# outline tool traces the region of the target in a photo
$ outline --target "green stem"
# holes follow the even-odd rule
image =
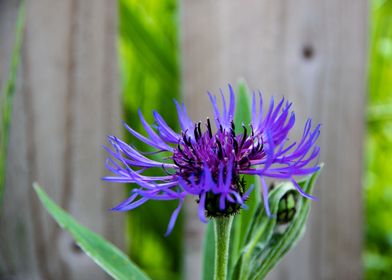
[[[233,220],[233,216],[228,217],[218,217],[214,218],[215,240],[215,261],[214,280],[227,280],[228,262],[228,257],[230,236],[231,228]]]

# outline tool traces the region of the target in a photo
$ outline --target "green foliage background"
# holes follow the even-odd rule
[[[392,182],[391,178],[392,170],[391,160],[392,156],[392,0],[372,0],[371,5],[371,36],[369,70],[369,86],[367,124],[366,151],[365,196],[365,250],[364,255],[365,279],[392,279]]]
[[[173,0],[156,1],[152,0],[141,1],[133,0],[119,0],[119,59],[121,70],[124,121],[140,132],[145,132],[138,118],[138,109],[140,108],[144,116],[149,123],[153,123],[152,111],[157,110],[173,128],[177,128],[177,117],[173,99],[179,97],[179,50],[178,41],[177,2]],[[178,203],[170,203],[148,202],[146,205],[128,213],[127,225],[128,251],[132,260],[153,279],[180,279],[182,267],[182,235],[181,216],[174,230],[169,237],[164,237],[170,216]],[[137,141],[124,129],[124,136],[127,142],[146,152],[151,151],[148,146],[144,145]]]

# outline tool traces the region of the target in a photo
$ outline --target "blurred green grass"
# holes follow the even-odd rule
[[[0,206],[1,206],[3,198],[5,182],[7,154],[11,121],[13,105],[13,101],[16,89],[16,82],[21,54],[25,17],[25,6],[24,1],[21,1],[19,8],[15,31],[15,37],[12,52],[8,76],[5,84],[1,86],[0,97]]]
[[[367,121],[366,151],[365,194],[365,248],[364,255],[365,279],[392,279],[392,221],[391,217],[392,209],[392,182],[391,178],[392,170],[391,160],[392,156],[392,0],[371,0],[371,33],[368,90]]]
[[[119,0],[119,35],[118,44],[123,106],[123,119],[132,127],[141,132],[145,132],[139,120],[138,113],[139,107],[148,122],[153,124],[152,111],[157,110],[173,128],[177,128],[177,120],[173,98],[179,98],[179,57],[177,7],[177,1],[173,0],[152,1]],[[180,279],[182,270],[182,250],[183,246],[182,221],[180,217],[174,230],[168,238],[164,236],[172,211],[177,207],[177,203],[161,203],[152,201],[141,207],[128,213],[127,224],[127,237],[128,251],[132,260],[153,279]],[[127,142],[146,152],[151,151],[149,147],[135,140],[128,132],[124,130],[124,135]]]

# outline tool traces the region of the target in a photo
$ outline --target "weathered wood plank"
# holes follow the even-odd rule
[[[235,83],[239,77],[245,77],[251,89],[263,89],[266,95],[273,94],[278,97],[284,95],[294,102],[297,119],[296,134],[300,135],[305,117],[312,116],[316,122],[322,122],[322,133],[319,142],[322,148],[321,160],[326,163],[315,194],[321,199],[314,203],[307,232],[300,243],[268,278],[271,279],[361,279],[361,245],[362,241],[361,188],[364,89],[367,36],[367,2],[354,0],[315,1],[311,0],[289,1],[248,0],[242,1],[219,0],[215,1],[202,1],[183,0],[181,16],[182,29],[183,89],[186,102],[193,105],[189,109],[193,118],[204,118],[211,110],[207,109],[208,99],[205,93],[208,89],[217,92],[219,87],[224,88],[228,82]],[[201,247],[189,243],[187,252],[192,258],[199,259]]]
[[[101,146],[107,133],[119,133],[120,97],[118,92],[117,61],[116,51],[117,17],[116,1],[79,1],[75,0],[59,1],[36,0],[26,2],[26,30],[22,56],[21,75],[16,96],[10,140],[4,210],[2,214],[0,231],[1,243],[0,252],[5,262],[5,275],[11,275],[18,279],[107,279],[106,275],[85,255],[81,253],[68,234],[60,230],[40,205],[31,187],[32,181],[39,181],[49,194],[82,223],[120,246],[123,240],[122,217],[106,210],[121,199],[121,192],[104,187],[99,178],[105,174],[104,163],[105,154]]]
[[[18,5],[18,1],[1,1],[0,4],[0,58],[0,89],[6,81],[8,74],[13,45],[15,37],[15,30],[17,17]]]

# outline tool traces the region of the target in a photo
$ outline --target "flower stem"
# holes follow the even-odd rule
[[[215,242],[215,261],[214,280],[227,280],[228,262],[229,245],[231,228],[233,220],[233,215],[228,217],[218,217],[214,218]]]

